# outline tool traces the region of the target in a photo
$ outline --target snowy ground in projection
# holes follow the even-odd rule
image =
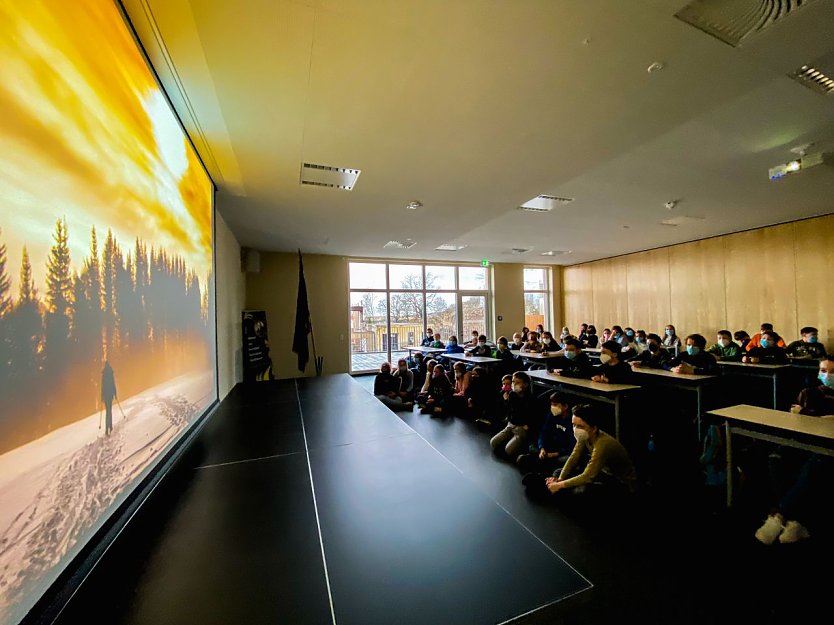
[[[92,415],[0,456],[0,624],[15,623],[24,616],[20,601],[29,594],[37,598],[55,577],[49,573],[80,545],[101,518],[159,454],[215,396],[213,374],[200,372],[180,376],[127,399],[113,405],[113,433],[105,438],[102,413]]]

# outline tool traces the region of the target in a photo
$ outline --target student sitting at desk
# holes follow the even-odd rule
[[[522,352],[540,353],[544,350],[544,346],[538,339],[538,335],[534,332],[530,332],[528,335],[528,340],[521,349]]]
[[[626,336],[622,327],[618,325],[613,325],[611,329],[611,333],[610,340],[617,341],[621,346],[621,350],[627,347],[629,342]]]
[[[524,341],[520,333],[517,332],[513,334],[513,338],[512,343],[509,344],[509,348],[512,350],[521,350],[524,346]]]
[[[561,348],[560,344],[553,338],[552,334],[548,331],[544,331],[542,334],[541,342],[543,346],[543,352],[555,352],[560,350]]]
[[[674,347],[679,349],[681,345],[681,340],[676,334],[676,330],[674,325],[668,324],[665,328],[664,332],[665,334],[662,344],[667,347]]]
[[[800,330],[802,338],[791,343],[787,347],[787,353],[790,357],[806,359],[817,359],[826,357],[826,351],[824,345],[818,341],[818,332],[817,328],[811,327],[805,327]]]
[[[635,492],[637,481],[636,471],[627,452],[621,443],[599,428],[600,414],[594,406],[587,404],[581,404],[572,409],[572,425],[576,443],[567,461],[557,476],[546,478],[539,474],[527,474],[521,482],[526,486],[528,496],[538,499],[547,499],[561,491],[577,495],[601,496],[606,499],[626,497]]]
[[[751,339],[748,333],[744,330],[738,330],[733,333],[733,337],[734,341],[740,345],[742,351],[746,351],[746,346],[750,343]]]
[[[681,352],[677,357],[669,361],[665,364],[664,369],[677,373],[685,374],[706,375],[716,373],[718,368],[715,358],[710,354],[706,352],[706,338],[699,334],[691,334],[685,338],[685,351]]]
[[[432,328],[426,328],[425,336],[424,336],[420,346],[424,347],[430,347],[434,339],[434,333]]]
[[[580,331],[577,337],[576,337],[580,342],[584,344],[587,342],[588,332],[588,324],[582,323],[580,326]]]
[[[431,343],[429,347],[437,349],[442,349],[446,347],[441,340],[441,335],[438,333],[434,333],[434,339]]]
[[[821,521],[819,514],[823,505],[829,504],[827,492],[834,477],[834,461],[829,457],[805,452],[785,446],[775,448],[768,459],[771,483],[776,489],[778,502],[763,524],[755,533],[755,537],[764,544],[772,544],[778,537],[779,543],[794,543],[811,537],[807,526],[813,527],[814,521]],[[803,390],[791,408],[791,412],[813,416],[826,417],[834,414],[834,362],[826,357],[820,361],[819,370],[820,386]]]
[[[646,349],[635,358],[628,363],[633,368],[638,368],[642,367],[656,369],[663,369],[665,364],[671,359],[667,351],[661,348],[661,336],[651,333],[646,336]]]
[[[523,368],[512,353],[506,337],[502,336],[497,339],[497,346],[493,356],[502,362],[496,364],[496,371],[498,375],[509,374],[515,371]]]
[[[515,461],[520,453],[525,449],[530,429],[537,415],[539,401],[532,395],[529,375],[520,371],[514,374],[512,378],[512,391],[506,394],[507,426],[493,437],[490,441],[490,446],[495,453],[505,453],[507,457]]]
[[[708,348],[707,352],[711,354],[719,361],[740,361],[742,356],[742,349],[740,345],[732,341],[732,334],[727,330],[720,330],[717,334],[717,342]]]
[[[545,331],[544,326],[541,324],[537,324],[535,328],[535,332],[537,333],[539,337],[541,337]]]
[[[563,355],[556,360],[553,365],[552,373],[567,377],[589,379],[594,372],[594,367],[591,363],[587,355],[583,352],[581,343],[575,339],[568,339],[565,346]]]
[[[646,351],[647,347],[647,333],[643,329],[638,329],[635,334],[634,340],[634,344],[637,354],[638,355]]]
[[[602,333],[600,340],[600,344],[605,343],[611,340],[611,335],[612,337],[611,331],[609,328],[605,328]]]
[[[567,460],[575,446],[576,441],[573,435],[573,429],[571,421],[572,414],[565,394],[555,392],[550,395],[548,410],[543,421],[536,445],[531,444],[527,453],[518,457],[515,463],[523,473],[544,473],[550,476],[555,470],[560,470]]]
[[[448,340],[444,354],[463,354],[465,349],[457,344],[457,338],[455,335],[451,335]]]
[[[770,323],[762,323],[760,326],[760,332],[754,335],[745,347],[745,350],[749,352],[754,348],[760,346],[760,341],[764,333],[771,333],[778,337],[778,335],[773,330],[773,325]],[[776,345],[784,349],[786,345],[783,339],[779,337]]]
[[[596,382],[619,384],[629,384],[633,374],[630,366],[625,362],[620,360],[621,350],[620,344],[615,341],[609,341],[602,344],[602,349],[600,355],[600,364],[594,367],[592,373],[591,381]]]
[[[789,362],[786,351],[784,347],[778,346],[779,342],[784,343],[777,333],[771,330],[761,333],[757,346],[752,348],[748,347],[748,352],[742,357],[742,362],[756,364],[786,364]]]
[[[477,337],[477,343],[468,350],[465,354],[472,356],[491,357],[492,353],[492,348],[487,345],[487,338],[484,334]]]
[[[480,334],[478,330],[472,330],[470,338],[463,346],[467,348],[475,347],[478,343],[479,335]]]
[[[596,348],[599,344],[599,338],[597,335],[597,331],[595,326],[591,324],[588,327],[588,332],[587,337],[585,342],[585,346],[589,348]]]

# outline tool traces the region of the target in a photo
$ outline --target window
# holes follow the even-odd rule
[[[551,299],[550,286],[550,269],[543,267],[524,267],[523,272],[525,316],[525,326],[532,329],[538,324],[542,324],[546,330],[555,331],[550,326],[551,321],[550,306]]]
[[[475,266],[459,266],[394,263],[349,262],[351,372],[377,371],[382,362],[392,362],[409,355],[408,348],[420,347],[427,327],[431,327],[445,343],[450,335],[457,335],[462,342],[469,338],[472,330],[489,335],[489,275],[486,268]]]

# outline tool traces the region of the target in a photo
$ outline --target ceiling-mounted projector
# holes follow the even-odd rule
[[[777,165],[769,169],[769,176],[770,180],[777,180],[789,174],[796,173],[814,166],[824,164],[834,164],[834,153],[825,152],[819,152],[812,154],[804,155],[799,159],[790,161],[786,163]]]

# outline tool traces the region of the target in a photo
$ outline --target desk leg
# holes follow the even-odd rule
[[[726,471],[727,478],[726,493],[726,507],[731,508],[733,501],[733,490],[734,474],[732,450],[731,431],[729,420],[725,421],[725,429]]]
[[[614,401],[615,423],[615,438],[620,441],[620,419],[621,397],[619,393],[615,395]]]
[[[778,375],[776,371],[774,371],[773,376],[773,409],[777,411],[777,375]]]
[[[696,415],[697,431],[697,435],[699,442],[702,441],[701,417],[702,409],[702,387],[700,383],[696,387],[696,407],[697,411]]]

